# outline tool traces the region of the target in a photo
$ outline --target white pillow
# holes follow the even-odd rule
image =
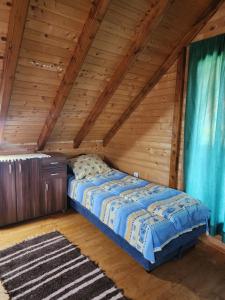
[[[91,177],[107,172],[111,170],[103,161],[98,155],[94,154],[89,154],[87,155],[82,155],[77,157],[70,160],[70,165],[75,175],[76,179],[81,179],[89,177]]]

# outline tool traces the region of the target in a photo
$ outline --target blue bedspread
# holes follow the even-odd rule
[[[134,247],[143,254],[144,257],[154,264],[155,260],[154,253],[161,250],[168,243],[180,235],[202,225],[208,225],[209,212],[208,208],[199,201],[180,191],[146,181],[116,170],[112,170],[109,172],[98,176],[80,180],[75,180],[74,177],[70,178],[68,186],[68,196],[72,199],[78,201],[89,210],[116,233],[128,241]]]

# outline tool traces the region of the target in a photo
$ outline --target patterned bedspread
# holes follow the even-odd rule
[[[80,180],[70,179],[68,187],[68,194],[70,198],[80,202],[85,207],[89,210],[116,233],[128,241],[134,247],[143,254],[144,257],[154,264],[155,260],[154,253],[161,250],[168,243],[180,235],[202,225],[208,225],[209,210],[199,201],[180,191],[146,181],[126,174],[116,170],[112,170],[109,172],[98,176]]]

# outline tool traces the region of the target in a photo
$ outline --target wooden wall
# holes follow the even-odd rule
[[[163,184],[168,185],[169,183],[172,128],[176,80],[176,63],[161,80],[150,94],[146,98],[136,111],[131,116],[119,131],[109,145],[104,149],[104,153],[107,158],[114,163],[116,167],[129,173],[138,172],[140,177],[154,181]],[[225,33],[225,3],[220,9],[205,26],[195,39],[195,41],[214,36],[220,34]],[[178,188],[182,189],[183,185],[183,140],[184,118],[184,109],[183,114],[181,141],[179,165]]]
[[[44,151],[39,151],[42,153],[54,154],[55,153],[64,155],[68,157],[73,157],[80,154],[89,153],[98,153],[99,155],[103,155],[103,151],[102,142],[96,141],[91,141],[83,142],[82,147],[78,148],[79,149],[74,149],[72,141],[62,141],[58,142],[52,142],[48,143]],[[16,143],[12,144],[5,142],[0,145],[0,155],[18,154],[27,153],[32,153],[36,152],[37,147],[36,143]]]
[[[199,20],[201,15],[213,0],[207,0],[171,1],[158,24],[146,41],[145,47],[141,47],[135,54],[135,60],[130,64],[121,80],[116,91],[106,104],[101,114],[90,131],[85,137],[79,149],[73,149],[72,141],[80,130],[86,119],[121,62],[127,55],[128,50],[147,14],[158,1],[152,0],[112,0],[76,79],[73,83],[71,92],[44,149],[45,152],[62,152],[69,156],[87,152],[97,152],[103,154],[115,163],[117,167],[131,173],[135,171],[139,172],[141,177],[165,184],[169,183],[169,175],[176,75],[176,62],[146,98],[142,104],[124,125],[106,148],[102,148],[102,141],[121,114],[132,102],[146,84],[160,69],[164,61],[176,48],[185,35]],[[88,0],[30,0],[18,61],[13,83],[8,112],[4,122],[2,140],[0,131],[0,153],[27,152],[35,151],[45,121],[55,103],[56,94],[63,79],[72,54],[88,16],[92,2]],[[2,60],[7,56],[5,44],[7,40],[7,25],[12,0],[0,0],[0,78],[2,67]],[[224,5],[206,26],[198,38],[202,38],[223,32],[224,24]]]
[[[146,97],[144,101],[119,131],[108,146],[105,149],[105,155],[109,160],[113,162],[115,166],[129,173],[138,172],[140,177],[164,184],[168,184],[169,180],[169,172],[170,156],[174,98],[175,94],[176,72],[176,63],[160,81],[155,87],[150,94]]]

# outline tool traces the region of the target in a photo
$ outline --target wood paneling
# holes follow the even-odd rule
[[[149,80],[162,65],[192,26],[198,22],[200,17],[204,11],[219,0],[207,0],[171,1],[171,5],[164,16],[151,34],[146,46],[138,53],[115,92],[81,145],[81,149],[75,151],[72,146],[72,141],[81,128],[85,120],[92,110],[99,96],[107,85],[115,71],[116,67],[124,58],[135,34],[139,30],[150,4],[156,5],[158,0],[112,0],[80,70],[54,129],[45,148],[46,152],[62,152],[69,156],[73,156],[80,153],[89,152],[107,153],[118,166],[130,172],[139,170],[140,176],[160,182],[168,184],[169,162],[170,158],[176,75],[176,64],[171,68],[145,99],[138,110],[130,118],[128,122],[107,149],[103,151],[102,140],[121,114],[146,85]],[[9,109],[4,131],[4,141],[0,146],[1,153],[30,152],[35,150],[37,141],[50,110],[53,105],[57,90],[61,83],[86,19],[92,5],[90,0],[30,0],[28,12],[13,87]],[[204,29],[201,34],[209,32],[222,32],[223,28],[224,5],[210,21],[211,26]],[[4,32],[10,11],[10,1],[0,0],[0,24]],[[0,50],[5,47],[5,34],[0,42]]]
[[[30,0],[27,19],[18,62],[9,110],[4,132],[4,140],[9,144],[36,143],[49,111],[72,54],[75,46],[91,7],[91,1],[87,0],[81,0],[73,1],[61,0],[57,1],[53,0]]]
[[[126,1],[112,0],[112,1],[94,41],[83,66],[70,94],[54,130],[49,141],[59,141],[62,139],[69,140],[73,140],[87,117],[95,105],[96,101],[110,80],[116,68],[121,61],[126,59],[126,55],[136,32],[138,32],[140,26],[150,5],[159,1],[134,0]],[[92,139],[96,141],[101,139]]]
[[[224,3],[220,8],[218,12],[210,19],[201,31],[196,37],[193,41],[197,41],[209,38],[217,35],[224,34],[225,32],[225,1]]]
[[[164,184],[169,185],[169,180],[170,160],[172,141],[173,113],[175,101],[176,79],[176,65],[174,65],[161,80],[140,106],[133,114],[111,142],[105,150],[106,157],[115,164],[115,166],[130,173],[135,171],[139,172],[140,176],[147,179]],[[181,128],[179,162],[178,183],[178,188],[183,189],[183,141],[184,119],[185,110],[183,107],[183,114]],[[220,27],[216,20],[225,17],[225,3],[200,32],[196,38],[197,41],[207,29],[209,23],[220,31],[225,33],[225,27]],[[105,126],[99,127],[99,131],[101,127],[101,133],[105,130]],[[211,30],[205,37],[211,36]]]
[[[225,258],[223,254],[200,242],[196,247],[184,255],[181,259],[168,262],[154,271],[148,273],[141,267],[124,251],[102,233],[93,225],[81,215],[72,213],[56,215],[33,222],[26,223],[19,226],[6,228],[0,230],[1,241],[0,246],[1,249],[11,246],[24,240],[45,233],[58,230],[75,245],[81,248],[82,253],[89,256],[92,260],[99,264],[109,277],[113,279],[118,286],[124,290],[126,296],[134,300],[201,300],[205,299],[209,300],[224,299],[225,291],[224,279],[225,277]],[[4,300],[3,295],[0,294],[0,298]]]
[[[196,1],[192,3],[189,1],[174,1],[171,7],[168,11],[166,15],[152,34],[149,42],[145,49],[140,53],[132,67],[131,67],[120,85],[100,116],[96,122],[94,127],[85,139],[88,140],[102,140],[107,133],[117,121],[122,112],[126,110],[134,99],[146,85],[163,63],[166,63],[166,59],[176,47],[193,24],[195,24],[200,15],[204,9],[206,2],[201,2],[201,8],[196,6]],[[158,95],[160,96],[161,91],[158,91]]]
[[[50,141],[71,140],[76,136],[85,120],[92,110],[95,104],[97,99],[110,79],[118,63],[126,52],[128,43],[132,38],[132,29],[134,32],[138,20],[142,19],[148,6],[145,1],[139,1],[139,8],[137,8],[136,1],[129,1],[129,5],[125,6],[123,4],[128,1],[113,1],[104,19],[101,27],[91,48],[78,78],[65,105],[60,117],[50,138]],[[171,7],[160,23],[151,35],[149,42],[145,48],[140,52],[132,66],[129,69],[118,88],[96,121],[92,129],[86,137],[84,141],[95,141],[102,140],[107,132],[117,120],[119,115],[127,108],[132,100],[140,91],[145,85],[149,79],[162,64],[187,31],[196,21],[211,1],[204,2],[200,1],[196,7],[196,1],[191,2],[183,1],[172,1]],[[116,18],[120,20],[121,28],[113,25],[113,31],[108,29],[108,21]],[[122,28],[130,33],[124,39],[120,38],[123,35]],[[138,13],[132,23],[129,21]],[[124,18],[127,14],[130,18]],[[133,24],[133,29],[129,25]],[[139,10],[143,7],[143,11]]]
[[[102,154],[103,152],[102,142],[100,141],[89,141],[82,143],[82,147],[78,148],[79,149],[74,149],[73,145],[73,141],[68,141],[70,142],[51,142],[47,143],[47,144],[44,151],[46,153],[53,153],[55,152],[60,153],[68,157],[73,157],[80,154],[91,153],[93,153]]]
[[[103,151],[102,146],[102,142],[100,141],[94,141],[84,142],[80,148],[78,149],[74,149],[73,145],[73,141],[63,141],[59,142],[55,142],[47,143],[46,147],[45,148],[45,153],[60,153],[68,157],[70,157],[83,153],[102,153]],[[35,152],[36,148],[36,143],[32,143],[14,144],[4,143],[0,145],[0,152],[2,155],[5,154],[12,154],[27,153],[31,153]]]
[[[159,23],[166,13],[168,8],[171,3],[166,0],[161,0],[155,3],[151,3],[136,33],[129,46],[126,54],[118,64],[108,83],[107,83],[102,92],[99,96],[93,108],[90,112],[87,118],[77,134],[74,140],[74,146],[75,148],[79,147],[81,143],[90,131],[94,124],[97,119],[106,106],[109,101],[122,81],[126,73],[131,66],[135,59],[138,54],[147,43],[148,39],[150,35],[155,29]]]
[[[98,30],[106,12],[110,2],[109,0],[98,0],[93,2],[89,13],[79,37],[70,60],[67,67],[57,92],[56,96],[50,109],[49,113],[37,142],[37,149],[42,151],[54,127],[61,112],[75,80],[84,62],[85,58]]]
[[[10,13],[12,5],[12,1],[6,0],[0,0],[0,83],[1,83],[3,67],[3,63],[5,55],[6,44],[8,31],[8,26]]]
[[[142,103],[120,130],[107,147],[105,147],[105,155],[116,167],[129,173],[138,172],[140,177],[167,185],[169,184],[170,157],[171,149],[173,115],[176,79],[176,72],[177,66],[175,63],[167,73],[147,96]]]
[[[12,1],[12,8],[10,12],[8,31],[6,39],[6,44],[4,56],[3,71],[1,80],[0,85],[0,141],[1,143],[5,123],[7,116],[13,86],[15,75],[16,68],[22,39],[27,13],[29,2],[29,0],[25,0],[21,1],[17,0]]]
[[[150,92],[155,85],[160,79],[167,71],[171,65],[175,62],[177,58],[180,54],[183,48],[187,46],[193,39],[205,24],[210,18],[218,9],[223,1],[213,1],[201,14],[196,22],[185,32],[181,39],[177,41],[177,43],[174,48],[159,67],[136,96],[134,98],[131,102],[129,106],[125,109],[121,116],[117,119],[115,123],[112,127],[103,138],[103,145],[107,145],[124,123],[143,100],[146,95]]]

